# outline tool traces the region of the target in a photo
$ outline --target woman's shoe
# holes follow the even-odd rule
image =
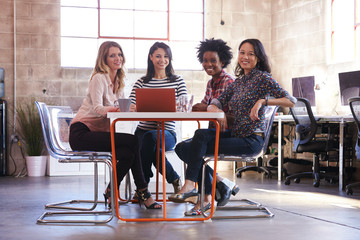
[[[175,180],[172,182],[172,184],[174,189],[174,193],[177,194],[181,189],[181,179],[179,178]]]
[[[222,182],[226,185],[231,189],[233,190],[231,192],[232,194],[234,196],[239,192],[240,188],[233,182],[226,178],[222,178],[224,179],[220,182]]]
[[[228,202],[231,196],[232,192],[232,191],[226,184],[222,182],[218,182],[217,184],[216,182],[216,187],[218,191],[216,195],[215,194],[217,202],[217,206],[225,206]]]
[[[195,187],[194,189],[188,192],[184,193],[179,193],[171,195],[168,198],[170,201],[178,203],[191,202],[189,203],[197,204],[199,195]]]
[[[218,203],[217,202],[217,206],[225,206],[228,202],[231,196],[231,193],[234,197],[240,190],[240,189],[236,184],[225,178],[220,182],[216,183],[216,189],[215,198]]]
[[[202,213],[201,209],[195,209],[195,207],[190,210],[185,212],[184,215],[187,216],[193,216],[202,215]],[[204,209],[204,213],[209,213],[211,210],[211,203],[209,203],[204,207],[203,211]]]
[[[147,190],[149,189],[144,189],[146,190],[138,191],[140,190],[135,190],[135,191],[137,195],[137,199],[138,197],[140,208],[142,203],[143,203],[146,208],[149,209],[162,209],[162,206],[156,202],[155,202],[149,206],[147,206],[144,202],[151,197],[151,193]],[[161,207],[156,207],[159,206]]]
[[[232,195],[235,196],[240,190],[241,189],[237,186],[239,185],[235,185],[232,189]]]
[[[111,209],[111,192],[109,188],[108,187],[103,195],[104,196],[105,208]]]

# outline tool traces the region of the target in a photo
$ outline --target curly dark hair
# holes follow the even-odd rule
[[[200,63],[204,62],[203,61],[203,57],[204,53],[208,51],[215,52],[217,53],[220,59],[220,61],[224,64],[223,68],[226,68],[230,63],[233,56],[231,49],[227,44],[226,42],[221,39],[216,39],[212,38],[210,39],[205,39],[205,41],[201,41],[199,47],[198,45],[197,57]]]
[[[241,46],[246,43],[250,43],[254,48],[254,50],[255,54],[258,59],[257,68],[262,71],[267,71],[265,72],[271,73],[271,69],[268,58],[263,45],[260,40],[256,39],[246,39],[240,43],[238,51],[239,49],[240,51]],[[236,77],[238,77],[244,74],[244,70],[241,67],[239,63],[238,63],[236,67],[235,72]]]

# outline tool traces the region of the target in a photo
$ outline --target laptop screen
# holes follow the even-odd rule
[[[136,106],[137,112],[176,112],[175,92],[175,88],[140,88],[135,90],[136,98]]]

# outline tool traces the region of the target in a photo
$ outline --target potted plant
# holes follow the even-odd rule
[[[22,141],[25,150],[26,156],[26,164],[28,176],[45,176],[46,164],[47,156],[44,156],[44,142],[40,119],[38,111],[35,105],[34,99],[29,100],[18,105],[16,109],[17,117],[17,121],[18,125],[17,130],[19,136]]]

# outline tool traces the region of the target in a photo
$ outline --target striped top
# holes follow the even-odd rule
[[[177,76],[173,82],[172,81],[171,83],[169,78],[161,79],[154,79],[156,78],[151,79],[148,83],[144,83],[144,78],[138,79],[134,85],[130,95],[129,98],[131,99],[131,103],[135,104],[136,106],[136,102],[135,89],[140,88],[175,88],[175,94],[176,100],[179,96],[186,95],[187,95],[187,91],[186,86],[184,79],[180,76]],[[157,125],[156,122],[152,121],[140,121],[138,125],[138,128],[145,130],[152,130],[157,129]],[[176,131],[175,130],[175,122],[173,121],[169,121],[164,124],[166,130]]]

